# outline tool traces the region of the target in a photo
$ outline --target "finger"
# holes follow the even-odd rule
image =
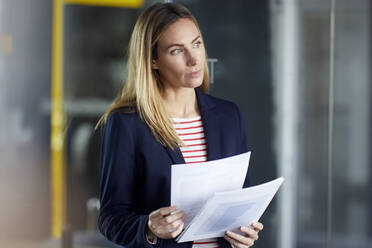
[[[160,208],[159,210],[159,214],[163,216],[166,216],[170,214],[178,209],[177,206],[170,206],[168,207]]]
[[[238,234],[230,231],[227,231],[226,233],[228,237],[232,238],[234,240],[239,242],[237,243],[241,243],[245,245],[252,246],[254,244],[254,240]]]
[[[159,210],[157,210],[155,211],[149,215],[149,225],[150,225],[152,229],[156,229],[159,226],[161,226],[161,222],[163,217],[160,215]]]
[[[238,248],[244,248],[247,246],[240,243],[234,239],[230,237],[227,235],[224,236],[224,237],[233,247]]]
[[[177,228],[176,230],[170,233],[171,238],[175,238],[182,232],[184,225],[183,221]]]
[[[176,206],[169,206],[171,207],[166,207],[158,209],[154,211],[150,214],[150,218],[154,218],[161,217],[165,216],[178,209],[177,208]]]
[[[185,218],[185,214],[179,213],[181,214],[173,215],[169,215],[165,217],[160,217],[160,216],[153,218],[150,224],[151,228],[154,229],[161,230],[161,231],[166,233],[170,231],[168,230],[173,230],[177,228],[184,220]]]
[[[256,231],[248,227],[242,226],[240,229],[243,233],[247,234],[249,238],[253,239],[254,241],[258,240],[258,231]]]
[[[157,211],[155,211],[151,213],[150,213],[148,222],[148,226],[153,233],[158,225],[156,219],[156,213],[154,213]]]
[[[176,214],[169,215],[163,218],[163,220],[162,220],[164,224],[170,224],[176,221],[177,220],[186,218],[184,217],[186,216],[184,211],[182,211]]]
[[[256,222],[252,224],[252,227],[256,230],[260,231],[263,230],[264,227],[263,224],[259,222]]]
[[[180,219],[172,223],[165,226],[163,227],[167,230],[172,232],[178,228],[178,227],[184,223],[183,220],[184,219]]]
[[[150,220],[152,218],[154,218],[159,215],[160,215],[159,210],[160,209],[156,210],[150,213],[149,216]]]
[[[164,215],[163,217],[161,213],[162,209],[158,209],[150,214],[149,218],[149,222],[148,224],[151,231],[159,233],[159,232],[163,232],[168,233],[169,229],[166,229],[164,228],[168,223],[164,221]],[[181,213],[181,220],[183,216]],[[171,216],[173,215],[169,215],[167,216]],[[175,216],[178,217],[179,215]],[[173,207],[172,209],[174,209]],[[178,219],[180,219],[179,217]]]

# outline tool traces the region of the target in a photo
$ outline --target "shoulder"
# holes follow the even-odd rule
[[[214,96],[213,96],[208,93],[203,93],[200,89],[196,88],[195,90],[197,95],[198,101],[199,104],[201,108],[206,110],[209,109],[217,108],[220,110],[228,110],[237,109],[237,105],[231,101],[227,100]]]
[[[204,93],[202,93],[202,96],[204,104],[207,108],[212,109],[216,112],[217,112],[221,115],[228,116],[234,115],[233,116],[239,115],[240,117],[241,113],[237,104],[229,100],[224,99]]]
[[[131,107],[123,107],[115,109],[108,115],[107,122],[112,121],[124,120],[125,121],[136,121],[140,120],[139,116],[135,108]]]
[[[113,110],[108,116],[104,127],[105,131],[118,129],[122,130],[126,130],[133,131],[134,129],[142,126],[144,122],[142,121],[137,112],[134,108],[128,107],[124,107]]]
[[[245,120],[237,104],[231,101],[217,97],[213,96],[209,94],[198,92],[198,95],[200,98],[203,110],[206,115],[212,115],[218,117],[219,125],[223,125],[230,128],[230,130],[240,130],[245,124]]]
[[[236,109],[238,108],[236,104],[233,102],[229,100],[224,99],[207,94],[207,97],[216,104],[216,107],[219,108],[229,110]]]

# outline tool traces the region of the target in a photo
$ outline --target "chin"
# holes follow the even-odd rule
[[[203,81],[202,79],[197,81],[192,82],[188,82],[186,83],[186,87],[191,88],[196,88],[201,86]]]

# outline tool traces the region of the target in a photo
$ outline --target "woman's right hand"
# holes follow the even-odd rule
[[[166,239],[174,238],[178,236],[182,232],[186,215],[184,211],[179,212],[174,214],[170,214],[178,209],[176,206],[172,206],[168,207],[164,207],[154,211],[149,215],[149,219],[147,227],[147,235],[153,235],[159,238]]]

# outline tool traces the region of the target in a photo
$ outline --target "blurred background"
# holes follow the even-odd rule
[[[371,111],[371,18],[372,8],[370,0],[243,0],[227,1],[175,0],[190,9],[199,22],[206,44],[212,81],[210,94],[236,102],[245,116],[249,145],[252,151],[251,168],[251,179],[253,186],[284,175],[286,181],[262,217],[265,228],[255,246],[276,248],[341,247],[365,248],[372,247],[372,228]],[[121,87],[126,76],[127,46],[136,18],[146,8],[159,0],[0,0],[0,219],[0,247],[117,247],[102,237],[96,229],[98,202],[98,171],[101,133],[93,128]]]

